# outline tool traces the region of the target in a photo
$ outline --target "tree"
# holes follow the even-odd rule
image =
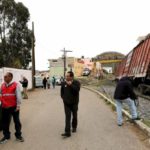
[[[32,39],[31,41],[32,35],[32,31],[29,29],[27,24],[29,20],[30,16],[28,9],[22,4],[24,3],[17,3],[13,0],[0,0],[0,67],[7,67],[22,68],[26,69],[31,61],[31,55]]]

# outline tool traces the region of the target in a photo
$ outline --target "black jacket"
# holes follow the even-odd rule
[[[63,100],[65,104],[78,104],[79,100],[80,83],[79,81],[75,80],[73,80],[72,85],[68,86],[66,82],[63,82],[61,86],[61,97]]]
[[[131,81],[127,78],[129,77],[123,77],[117,84],[116,89],[114,95],[114,99],[120,100],[124,100],[125,99],[130,98],[134,100],[138,98],[137,97],[133,90],[133,87]]]
[[[19,82],[21,83],[23,88],[27,88],[28,86],[28,81],[29,80],[25,79],[22,81]]]

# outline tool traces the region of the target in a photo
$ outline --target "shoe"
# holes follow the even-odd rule
[[[16,137],[16,140],[20,142],[24,142],[24,139],[21,135],[20,137]]]
[[[119,124],[117,125],[121,127],[123,125],[124,124]]]
[[[64,133],[62,134],[61,135],[61,136],[66,137],[70,137],[72,135],[69,133]]]
[[[141,120],[141,118],[139,117],[135,118],[131,119],[133,120]]]
[[[10,138],[6,138],[4,137],[0,140],[0,144],[3,144],[7,142]]]
[[[135,118],[130,119],[130,123],[133,123],[137,120],[141,120],[141,118],[139,117]]]
[[[76,128],[73,128],[72,131],[73,133],[77,132]]]

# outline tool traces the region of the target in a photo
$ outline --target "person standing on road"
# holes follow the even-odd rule
[[[77,119],[77,115],[79,99],[80,83],[79,81],[75,80],[74,81],[74,76],[73,72],[69,71],[66,76],[66,81],[63,82],[61,86],[61,98],[63,99],[65,114],[65,133],[62,134],[63,137],[70,137],[71,135],[71,115],[73,116],[72,121],[72,132],[76,132],[78,122]]]
[[[61,85],[64,81],[64,79],[61,75],[60,81]]]
[[[27,90],[28,85],[28,81],[24,76],[22,81],[19,82],[22,84],[23,90],[23,97],[24,99],[28,99]]]
[[[56,83],[56,79],[53,75],[52,80],[52,84],[54,90]]]
[[[47,78],[47,86],[49,90],[50,88],[50,80],[48,76]]]
[[[136,105],[135,106],[135,101],[137,98],[136,94],[134,93],[132,84],[128,77],[124,77],[120,79],[117,84],[114,95],[114,99],[116,100],[117,110],[117,120],[118,126],[122,126],[123,122],[122,113],[122,107],[123,103],[127,103],[130,109],[131,114],[132,116],[132,120],[130,121],[138,120],[140,119],[137,114]]]
[[[4,76],[4,82],[1,86],[1,96],[2,114],[2,128],[4,137],[0,140],[0,144],[2,144],[6,142],[10,139],[10,133],[9,128],[11,120],[11,117],[13,117],[16,133],[15,131],[16,140],[21,142],[25,141],[24,140],[22,136],[21,129],[21,125],[19,117],[20,111],[20,106],[22,98],[20,89],[18,84],[17,83],[12,81],[13,77],[13,74],[9,72]]]
[[[45,76],[43,80],[43,86],[45,90],[47,85],[47,80]]]

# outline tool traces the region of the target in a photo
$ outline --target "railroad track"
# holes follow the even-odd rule
[[[150,96],[143,95],[138,93],[137,91],[136,94],[140,97],[150,101]]]
[[[146,95],[140,94],[138,90],[136,89],[138,88],[135,88],[135,92],[137,96],[145,99],[150,101],[150,95]]]

